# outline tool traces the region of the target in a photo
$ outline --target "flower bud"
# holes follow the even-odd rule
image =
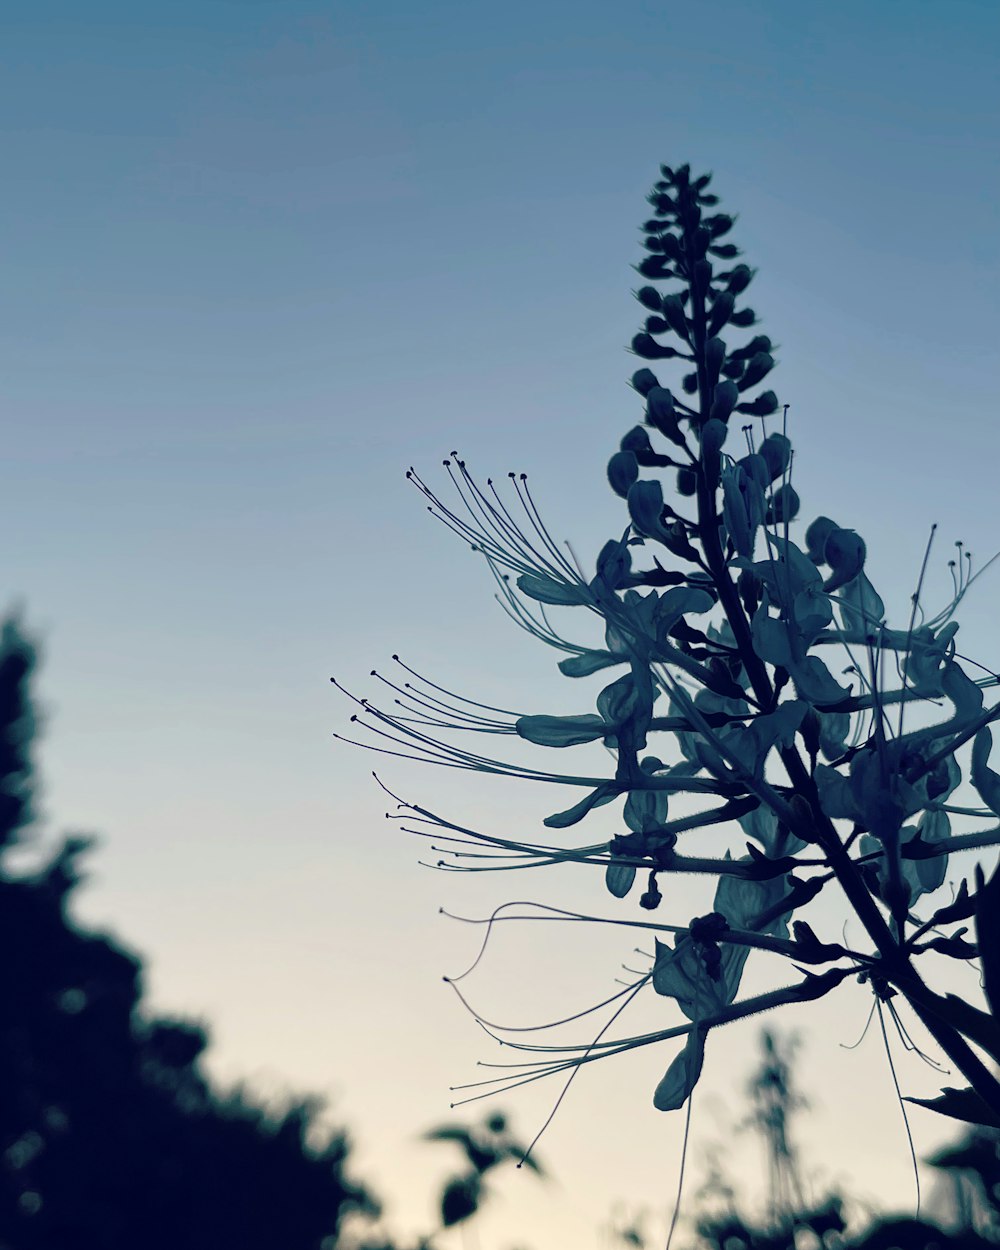
[[[710,336],[715,336],[731,318],[733,311],[735,299],[731,292],[725,291],[717,295],[709,315],[707,328]]]
[[[741,392],[749,389],[761,381],[771,371],[775,363],[773,358],[768,352],[758,352],[748,362],[739,386]]]
[[[660,312],[662,303],[661,293],[651,286],[646,286],[635,292],[636,297],[642,305],[651,311],[656,313]]]
[[[739,392],[736,384],[729,379],[718,384],[715,388],[710,414],[711,419],[724,422],[728,419],[736,404]]]
[[[639,468],[635,453],[630,450],[617,452],[610,458],[607,469],[608,482],[619,497],[626,498],[630,487],[638,478]]]
[[[647,368],[643,368],[634,373],[631,380],[632,387],[641,395],[646,396],[652,388],[660,386],[658,380],[655,374]]]
[[[690,342],[690,331],[681,300],[679,296],[672,294],[664,297],[662,301],[662,313],[674,331],[686,341]]]

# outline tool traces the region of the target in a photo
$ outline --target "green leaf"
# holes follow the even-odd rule
[[[605,876],[605,883],[608,890],[612,895],[618,898],[626,897],[633,885],[636,875],[636,869],[634,865],[620,863],[613,861],[607,865]]]
[[[704,1058],[706,1030],[694,1026],[683,1049],[670,1065],[655,1090],[653,1102],[656,1109],[662,1111],[676,1110],[683,1106],[693,1090],[701,1074]]]
[[[607,731],[607,725],[600,716],[589,714],[575,716],[551,716],[541,715],[521,716],[515,723],[515,729],[519,737],[535,744],[552,747],[568,747],[602,739]]]

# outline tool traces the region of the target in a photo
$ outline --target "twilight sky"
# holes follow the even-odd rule
[[[367,757],[333,741],[351,710],[327,682],[331,673],[362,693],[393,651],[463,694],[527,711],[587,711],[595,689],[566,682],[550,655],[507,623],[475,558],[429,519],[402,474],[412,463],[434,484],[452,447],[482,476],[526,469],[550,527],[588,563],[626,517],[604,480],[605,461],[642,409],[624,383],[637,364],[624,350],[642,316],[631,295],[645,197],[661,160],[710,170],[756,278],[751,301],[781,352],[773,386],[789,409],[805,518],[826,511],[867,537],[872,578],[902,616],[932,520],[939,521],[938,572],[957,537],[984,559],[1000,546],[996,385],[999,10],[990,0],[662,3],[252,0],[175,0],[169,5],[41,0],[5,11],[0,44],[3,467],[4,593],[43,639],[45,834],[90,829],[102,835],[79,912],[147,955],[153,1004],[210,1021],[220,1076],[327,1094],[358,1140],[357,1167],[386,1193],[395,1229],[429,1226],[428,1186],[452,1160],[415,1137],[448,1114],[448,1085],[472,1079],[490,1044],[439,980],[470,962],[478,937],[436,915],[439,906],[476,915],[513,896],[608,909],[598,877],[447,878],[417,865],[421,847],[385,821]],[[682,1119],[653,1112],[651,1090],[673,1050],[597,1066],[578,1082],[538,1151],[557,1179],[505,1178],[482,1246],[593,1246],[615,1202],[667,1209],[675,1184]],[[817,1111],[801,1131],[809,1168],[892,1203],[911,1199],[906,1143],[876,1036],[851,1053],[870,1001],[858,986],[782,1022],[806,1035],[801,1076]],[[607,995],[629,942],[535,928],[498,939],[474,988],[477,1005],[515,1023],[576,1010]],[[747,1026],[713,1039],[694,1115],[693,1163],[721,1139],[734,1174],[759,1189],[757,1154],[734,1133],[757,1031]],[[406,795],[502,830],[559,807],[553,793],[397,765],[382,771]],[[995,664],[996,574],[968,600],[965,650]],[[557,1088],[503,1099],[525,1137],[543,1121]],[[905,1089],[931,1090],[933,1073],[900,1058]],[[668,917],[686,922],[699,902],[683,896]],[[915,1110],[918,1149],[939,1140]]]

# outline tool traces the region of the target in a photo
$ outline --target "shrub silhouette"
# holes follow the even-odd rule
[[[16,622],[7,621],[0,636],[0,965],[0,1247],[4,1250],[177,1250],[239,1246],[243,1250],[314,1250],[333,1243],[345,1212],[373,1210],[369,1194],[344,1176],[349,1144],[343,1133],[317,1134],[315,1103],[306,1101],[272,1113],[239,1091],[222,1096],[213,1089],[200,1065],[208,1038],[202,1026],[179,1020],[143,1017],[141,960],[108,937],[81,929],[67,912],[89,841],[71,837],[39,870],[14,876],[7,867],[8,853],[32,818],[34,720],[29,685],[36,653]]]

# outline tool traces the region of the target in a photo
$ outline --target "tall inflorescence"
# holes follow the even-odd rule
[[[653,1096],[661,1110],[683,1106],[699,1077],[709,1034],[731,1020],[831,993],[848,977],[868,984],[878,1004],[904,1000],[967,1083],[925,1105],[983,1123],[1000,1123],[1000,1089],[982,1056],[1000,1062],[1000,1035],[992,1011],[1000,1001],[1000,882],[981,871],[941,903],[950,854],[1000,844],[1000,776],[989,767],[990,724],[1000,713],[983,698],[998,677],[958,655],[953,615],[974,578],[966,552],[953,565],[953,594],[937,613],[925,611],[923,585],[930,543],[903,628],[893,628],[865,569],[866,545],[856,532],[820,515],[799,535],[791,446],[775,393],[762,387],[774,366],[771,339],[753,332],[757,317],[744,301],[753,274],[728,238],[733,222],[708,190],[709,177],[663,166],[650,197],[638,300],[649,315],[631,350],[646,361],[681,365],[678,394],[644,366],[631,379],[646,409],[607,464],[610,486],[627,502],[628,526],[602,548],[589,578],[551,537],[522,474],[505,491],[477,484],[457,454],[445,462],[455,494],[449,505],[410,470],[431,511],[487,560],[502,606],[519,626],[561,653],[560,672],[574,679],[621,670],[596,696],[596,710],[569,716],[524,714],[451,693],[400,663],[397,676],[379,678],[394,696],[388,706],[360,698],[355,720],[368,725],[374,749],[432,763],[577,788],[583,795],[543,821],[550,834],[517,838],[467,827],[419,805],[401,801],[394,815],[447,850],[441,865],[478,870],[579,862],[601,867],[611,896],[638,898],[633,920],[656,938],[651,967],[602,1003],[614,1013],[597,1037],[574,1051],[503,1039],[539,1057],[508,1084],[576,1070],[597,1058],[675,1038],[684,1040]],[[455,743],[465,733],[512,738],[558,750],[602,742],[614,766],[597,774],[526,767]],[[797,913],[823,891],[838,890],[865,933],[859,949],[821,938]],[[690,920],[658,918],[668,877],[694,873],[717,879],[712,911]],[[939,960],[979,961],[987,1002],[977,1005],[929,988],[918,965]],[[676,1004],[681,1021],[640,1036],[606,1037],[626,1005],[648,988]],[[738,997],[749,952],[790,963],[789,984],[767,993]],[[562,609],[582,610],[603,629],[603,646],[567,639]],[[505,913],[619,924],[623,919],[518,905]],[[585,821],[602,828],[596,840],[569,846],[558,833]],[[737,827],[746,852],[737,857],[721,853]],[[955,802],[965,765],[973,800]],[[668,892],[672,905],[685,894],[680,883]]]

